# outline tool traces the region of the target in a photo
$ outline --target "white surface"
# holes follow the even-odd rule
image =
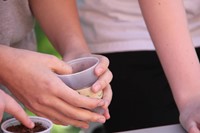
[[[186,133],[186,131],[182,128],[180,124],[174,124],[176,125],[172,125],[157,127],[150,128],[135,130],[131,131],[119,132],[117,133]]]

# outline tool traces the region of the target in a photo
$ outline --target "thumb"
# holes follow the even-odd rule
[[[62,74],[68,74],[72,73],[72,67],[65,62],[64,61],[60,61],[56,63],[53,71],[58,74],[64,75]]]
[[[200,133],[200,132],[196,124],[194,125],[189,129],[189,133]]]

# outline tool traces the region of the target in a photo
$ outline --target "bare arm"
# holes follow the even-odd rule
[[[76,7],[76,0],[60,0],[59,2],[55,0],[42,0],[44,1],[36,0],[30,0],[30,5],[32,9],[34,15],[39,22],[42,28],[52,43],[62,56],[64,61],[70,60],[70,59],[79,57],[87,55],[88,56],[97,56],[100,60],[100,62],[95,69],[95,72],[99,78],[96,82],[92,87],[92,90],[95,92],[99,91],[103,89],[104,90],[104,94],[103,99],[106,103],[104,107],[106,111],[104,115],[107,120],[110,116],[108,110],[108,105],[109,105],[112,98],[112,92],[109,84],[112,78],[112,74],[108,68],[109,62],[107,58],[103,56],[99,55],[92,55],[89,50],[85,41],[83,35],[80,25],[78,13]]]
[[[185,13],[183,5],[182,0],[152,0],[154,1],[139,0],[145,20],[156,48],[158,54],[172,89],[174,96],[175,94],[175,99],[180,109],[185,102],[191,97],[198,95],[197,93],[200,87],[200,83],[198,79],[200,79],[200,71],[199,62],[189,34]]]
[[[182,0],[150,0],[152,1],[144,0],[139,0],[143,15],[157,52],[166,75],[172,90],[175,100],[180,112],[180,120],[185,129],[191,133],[198,133],[200,132],[198,128],[200,120],[198,116],[200,112],[199,108],[200,86],[200,70],[199,61],[195,52],[189,32],[188,27],[186,16]]]
[[[76,1],[74,0],[58,0],[60,1],[54,0],[42,0],[44,1],[38,0],[30,0],[32,10],[34,15],[39,22],[42,28],[52,43],[62,56],[67,56],[65,55],[73,54],[74,55],[76,51],[77,53],[75,54],[85,53],[89,53],[89,51],[83,36],[80,25],[77,11],[76,6]]]

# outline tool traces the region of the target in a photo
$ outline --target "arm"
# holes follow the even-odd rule
[[[151,36],[162,65],[170,85],[176,102],[178,107],[181,114],[187,110],[188,112],[189,106],[196,102],[197,98],[200,97],[200,81],[199,83],[200,77],[200,72],[199,61],[195,52],[191,39],[188,28],[187,21],[183,4],[182,0],[154,0],[150,1],[144,0],[139,1],[144,18]],[[190,115],[187,120],[184,117],[185,121],[181,118],[183,126],[189,131],[193,125],[192,126],[189,120]],[[198,110],[194,108],[193,112]]]
[[[76,1],[74,0],[60,0],[59,2],[55,0],[47,1],[49,0],[42,0],[44,1],[36,0],[30,0],[32,10],[34,15],[42,28],[47,36],[54,46],[63,57],[67,58],[71,57],[72,59],[75,53],[77,57],[80,54],[89,54],[89,50],[83,36],[80,25],[77,11],[76,6]]]
[[[104,107],[105,111],[107,112],[103,115],[108,119],[109,117],[108,106],[110,103],[112,96],[112,92],[109,84],[112,78],[112,74],[108,68],[109,63],[108,59],[102,56],[98,55],[91,55],[91,54],[84,39],[81,29],[78,17],[78,15],[76,7],[76,1],[74,0],[63,0],[59,1],[53,0],[50,2],[47,0],[39,1],[41,0],[30,0],[30,4],[34,15],[40,24],[40,25],[52,43],[62,56],[65,61],[75,58],[88,55],[91,56],[98,56],[100,60],[100,61],[99,65],[95,68],[96,75],[101,77],[99,79],[92,87],[95,93],[96,92],[102,89],[104,90],[104,94],[103,100],[106,101]]]
[[[49,118],[55,123],[59,124],[66,125],[70,124],[78,127],[87,128],[88,126],[88,122],[97,122],[104,123],[106,119],[106,115],[102,115],[94,113],[89,111],[99,106],[103,106],[106,108],[105,100],[99,99],[91,99],[80,95],[67,86],[59,79],[55,73],[61,74],[64,73],[71,73],[71,68],[64,62],[54,56],[30,51],[22,49],[18,49],[6,46],[0,44],[0,83],[7,87],[19,101],[23,103],[28,109],[37,115]],[[70,42],[77,39],[71,39],[73,40],[66,42],[71,45],[63,45],[64,47],[62,49],[59,40],[65,41],[63,34],[59,34],[58,37],[62,37],[57,39],[49,36],[56,45],[59,50],[63,56],[67,54],[67,57],[71,56],[69,59],[72,58],[70,51],[76,53],[73,56],[74,58],[81,53],[89,53],[87,49],[76,43],[78,45],[72,45]],[[26,114],[21,113],[20,117],[12,112],[12,108],[7,108],[2,105],[2,112],[3,110],[12,114],[24,123],[27,127],[32,127],[25,115]],[[36,7],[32,7],[33,11],[37,9],[37,3],[39,9],[41,4],[44,7],[49,4],[49,0],[38,1],[40,0],[33,0],[35,1],[29,5],[35,5]],[[105,90],[109,92],[107,96],[108,100],[111,100],[111,90],[106,83],[102,84],[99,84],[106,88]],[[103,65],[99,65],[101,69],[103,67],[103,73],[109,72],[107,68],[109,61],[101,60],[105,63]],[[60,2],[52,1],[51,3],[56,5]],[[18,108],[14,102],[11,106]],[[2,100],[6,100],[7,97],[2,96]],[[108,84],[110,79],[111,81],[111,76],[108,76]],[[69,34],[65,34],[69,38],[72,36]],[[79,52],[78,50],[77,54],[75,49],[79,47]],[[57,33],[62,33],[63,31],[58,32],[54,29],[57,35]],[[65,4],[64,1],[59,1],[63,4]],[[12,103],[12,99],[7,101]],[[58,23],[55,27],[59,27]],[[57,12],[57,16],[58,14],[62,14]],[[65,54],[64,51],[68,51]],[[58,19],[56,17],[54,20]],[[47,29],[50,27],[46,27]]]
[[[23,103],[27,108],[35,114],[41,116],[48,118],[57,124],[68,125],[68,124],[84,128],[88,128],[88,122],[105,122],[105,117],[102,116],[89,111],[87,109],[91,109],[104,105],[104,101],[97,99],[92,100],[86,97],[80,95],[68,87],[58,78],[54,72],[59,73],[67,73],[71,70],[68,65],[54,56],[25,50],[13,48],[6,46],[0,45],[0,60],[1,58],[0,67],[0,83],[7,87],[19,101]],[[88,108],[84,110],[83,108]]]
[[[2,120],[4,112],[6,112],[12,115],[17,119],[24,125],[30,128],[33,128],[34,127],[34,123],[30,120],[25,112],[19,104],[10,96],[4,92],[0,89],[0,107],[1,105],[0,110],[0,121]]]

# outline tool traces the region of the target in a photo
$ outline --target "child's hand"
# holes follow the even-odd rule
[[[186,103],[184,107],[180,110],[180,121],[182,125],[188,133],[200,133],[200,114],[199,116],[200,112],[200,99],[198,95],[197,97],[193,97],[190,101]]]
[[[7,94],[3,91],[0,88],[0,122],[2,119],[4,111],[5,112],[6,112],[12,115],[26,126],[29,128],[33,128],[34,127],[34,123],[30,120],[25,112],[22,108],[11,96]]]

